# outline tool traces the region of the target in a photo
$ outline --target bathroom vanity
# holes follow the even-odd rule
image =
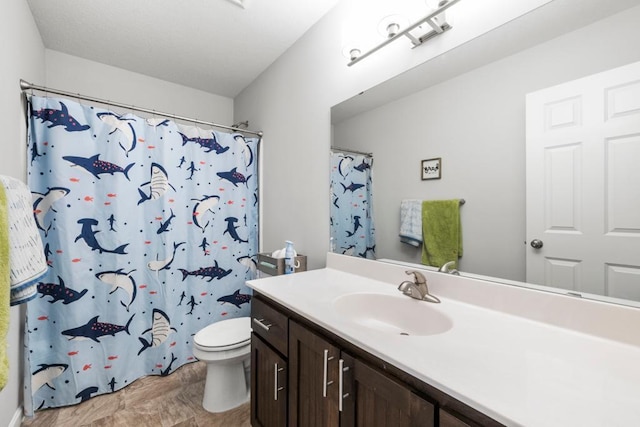
[[[390,365],[311,322],[260,294],[254,294],[252,317],[255,326],[252,341],[252,426],[314,425],[343,426],[365,425],[370,426],[434,426],[438,396],[441,404],[455,407],[483,425],[500,425],[481,414],[443,394],[425,384],[421,384]],[[477,425],[441,408],[439,426],[458,426]]]
[[[251,417],[253,426],[317,425],[346,426],[471,426],[480,425],[567,426],[638,425],[640,421],[640,336],[633,325],[640,325],[640,310],[430,271],[420,270],[427,278],[430,292],[441,299],[440,305],[408,298],[396,289],[407,278],[406,267],[328,253],[326,269],[247,282],[254,291],[252,306],[252,340]]]

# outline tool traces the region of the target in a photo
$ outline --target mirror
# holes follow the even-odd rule
[[[420,249],[399,242],[399,203],[404,199],[466,199],[461,211],[464,253],[459,262],[459,271],[524,283],[526,251],[531,249],[525,240],[525,94],[640,60],[635,40],[640,39],[640,1],[602,2],[593,1],[583,2],[556,0],[436,58],[337,105],[332,108],[332,146],[374,153],[373,200],[376,234],[376,258],[420,264]],[[441,180],[420,180],[421,160],[441,157]]]

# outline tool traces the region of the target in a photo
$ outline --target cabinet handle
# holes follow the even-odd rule
[[[344,361],[343,359],[339,359],[339,411],[342,412],[343,410],[343,399],[349,396],[349,393],[344,393],[344,381],[343,377],[345,372],[349,370],[349,367],[345,367],[344,365]]]
[[[278,392],[283,390],[285,388],[283,387],[279,387],[278,384],[278,373],[284,370],[284,368],[279,368],[278,363],[274,363],[274,401],[278,401]]]
[[[323,359],[323,397],[327,398],[327,386],[333,384],[333,381],[327,381],[328,379],[328,361],[332,360],[335,358],[332,356],[328,357],[328,352],[330,351],[326,349],[324,350]]]
[[[265,319],[263,318],[261,319],[253,318],[253,322],[267,331],[269,331],[271,326],[273,326],[271,323],[267,324],[264,323]]]

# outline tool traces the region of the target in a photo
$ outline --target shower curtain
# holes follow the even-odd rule
[[[177,124],[170,120],[120,114],[68,100],[31,96],[29,102],[28,180],[33,196],[34,218],[42,236],[49,273],[37,284],[38,297],[28,303],[25,336],[25,411],[32,415],[33,410],[79,403],[97,395],[115,391],[146,375],[167,375],[184,364],[195,361],[192,351],[194,333],[207,325],[223,319],[249,315],[250,292],[244,281],[255,277],[258,242],[258,210],[257,139]]]
[[[331,151],[330,189],[331,193],[330,217],[331,249],[334,252],[366,258],[375,259],[375,231],[373,215],[373,207],[372,172],[373,158],[369,156]]]

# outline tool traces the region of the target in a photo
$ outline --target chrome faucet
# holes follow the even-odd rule
[[[441,266],[438,271],[439,272],[456,275],[460,275],[459,271],[456,269],[451,267],[455,265],[455,261],[450,261]]]
[[[439,299],[429,293],[426,279],[423,274],[417,271],[410,270],[405,272],[408,275],[414,274],[414,281],[405,280],[401,283],[398,288],[403,294],[412,298],[434,303],[440,303]]]

